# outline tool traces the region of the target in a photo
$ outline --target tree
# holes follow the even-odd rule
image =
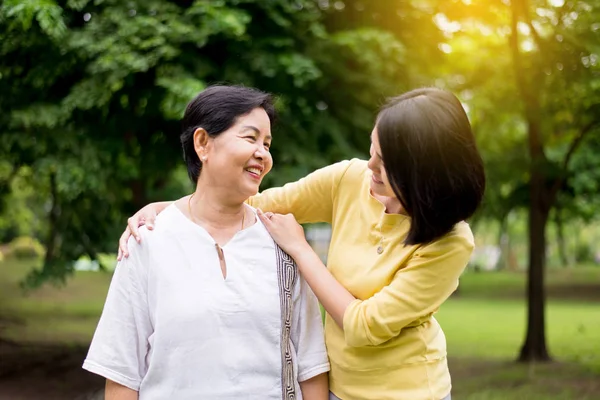
[[[479,103],[480,109],[473,112],[484,112],[477,118],[488,119],[502,130],[510,123],[505,119],[517,117],[527,153],[526,168],[512,178],[513,185],[489,185],[498,188],[498,196],[514,200],[510,202],[497,202],[513,207],[525,202],[529,213],[529,262],[527,292],[528,300],[527,334],[519,355],[519,361],[545,361],[550,359],[545,336],[545,302],[544,279],[546,244],[546,229],[551,211],[565,195],[578,193],[572,190],[578,178],[572,169],[582,144],[588,136],[600,136],[600,84],[597,48],[599,36],[596,22],[600,16],[600,5],[594,2],[578,1],[567,1],[548,4],[544,1],[513,0],[509,2],[474,2],[470,4],[452,2],[443,8],[444,15],[463,24],[455,39],[458,44],[470,43],[466,50],[478,53],[462,54],[472,61],[493,48],[502,52],[484,64],[487,81],[468,81],[476,95],[496,90],[503,94],[512,86],[517,96],[509,96],[491,104]],[[507,46],[505,52],[498,48],[498,38],[505,40]],[[472,45],[483,42],[494,44],[489,48]],[[515,156],[510,154],[499,154],[499,158]],[[507,144],[506,138],[497,138]]]
[[[376,107],[384,97],[404,88],[397,82],[404,68],[404,48],[397,37],[377,29],[340,29],[331,33],[324,22],[326,13],[313,1],[270,0],[168,1],[150,0],[93,2],[85,0],[30,2],[6,0],[0,8],[0,107],[4,111],[0,116],[0,152],[11,170],[31,169],[31,185],[39,187],[40,200],[45,202],[45,211],[37,210],[48,222],[42,235],[47,251],[43,269],[34,271],[27,282],[34,287],[48,279],[60,282],[72,271],[72,261],[85,254],[95,259],[99,252],[113,249],[125,217],[154,198],[175,197],[190,187],[172,177],[182,163],[178,141],[178,121],[187,102],[208,84],[215,82],[242,83],[278,94],[279,123],[275,128],[273,152],[276,168],[266,184],[276,184],[293,179],[329,162],[365,154]],[[4,199],[14,173],[10,172],[0,184]]]

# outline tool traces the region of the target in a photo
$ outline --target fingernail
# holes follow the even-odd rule
[[[142,242],[140,241],[142,240],[138,237],[135,238],[138,243]]]
[[[154,227],[152,224],[148,224],[147,227],[149,230],[153,230],[153,226]]]

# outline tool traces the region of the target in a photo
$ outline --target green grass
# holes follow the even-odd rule
[[[549,271],[547,282],[548,299],[547,308],[547,340],[549,349],[556,362],[549,364],[522,365],[514,362],[525,335],[526,312],[525,295],[525,274],[512,272],[484,273],[467,273],[462,277],[459,292],[444,304],[436,317],[440,322],[447,337],[450,365],[454,383],[453,399],[482,400],[585,400],[600,399],[600,268],[588,267]],[[0,336],[20,342],[36,342],[75,345],[88,345],[101,312],[111,276],[109,272],[77,272],[63,288],[47,286],[28,294],[22,292],[17,284],[26,274],[31,263],[7,260],[0,263]]]
[[[525,275],[516,273],[468,273],[463,276],[459,293],[448,301],[436,316],[443,328],[447,338],[450,363],[454,383],[453,398],[475,400],[498,400],[502,399],[547,400],[600,399],[600,267],[563,270],[550,270],[547,282],[549,298],[547,305],[546,322],[547,345],[556,363],[548,364],[520,365],[514,362],[524,339],[526,326]]]
[[[0,334],[3,338],[20,342],[38,342],[64,344],[88,344],[92,336],[100,315],[111,278],[111,273],[93,272],[76,272],[74,276],[68,280],[66,286],[57,286],[46,285],[37,290],[26,292],[21,289],[19,284],[35,262],[7,260],[0,263]]]
[[[506,359],[516,356],[525,336],[525,321],[526,311],[523,302],[506,300],[502,301],[484,299],[477,301],[470,299],[453,299],[448,302],[436,316],[446,334],[451,356],[464,357],[476,357],[480,355],[497,359]],[[547,309],[547,342],[553,356],[567,362],[579,363],[600,373],[600,304],[572,303],[562,303],[550,300]]]

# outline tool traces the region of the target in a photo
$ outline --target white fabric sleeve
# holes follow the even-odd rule
[[[139,392],[141,382],[147,371],[146,359],[149,349],[149,339],[153,330],[148,310],[147,289],[147,254],[148,238],[144,236],[140,245],[131,237],[128,243],[129,256],[118,263],[112,279],[103,311],[86,358],[82,368]]]
[[[292,341],[296,350],[298,369],[298,381],[302,382],[318,375],[329,371],[330,367],[326,350],[324,335],[323,322],[318,301],[316,297],[304,279],[299,275],[298,281],[294,293],[293,317],[291,335]]]

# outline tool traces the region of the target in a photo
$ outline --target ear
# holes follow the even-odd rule
[[[194,147],[196,152],[201,160],[207,156],[207,151],[208,151],[207,147],[209,140],[209,136],[207,132],[204,128],[199,127],[194,131],[193,136]]]

